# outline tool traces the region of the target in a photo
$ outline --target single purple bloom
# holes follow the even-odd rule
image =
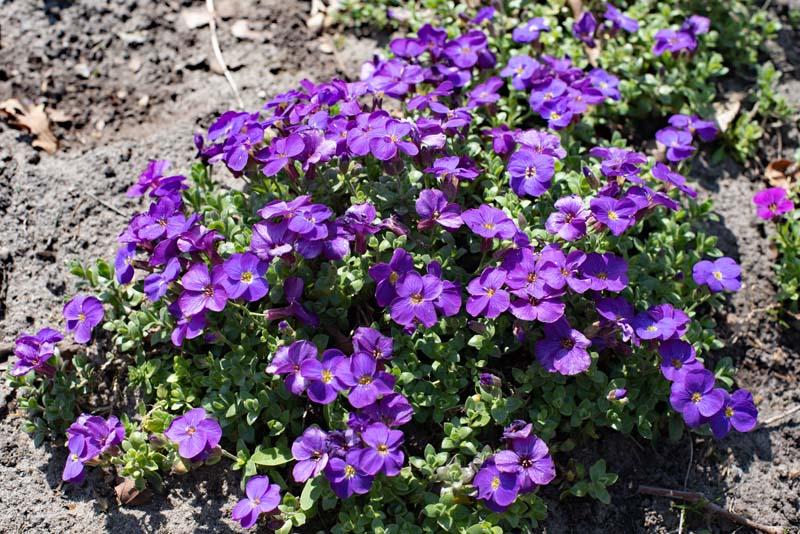
[[[516,141],[525,147],[532,150],[536,153],[552,156],[557,159],[563,159],[567,154],[566,150],[561,146],[560,138],[558,135],[539,130],[518,131],[515,136]]]
[[[693,135],[697,135],[705,142],[709,142],[715,139],[719,132],[714,122],[703,119],[696,115],[691,115],[677,114],[670,117],[669,124],[675,128],[687,130]]]
[[[667,380],[674,381],[679,380],[683,374],[690,371],[704,369],[703,364],[696,360],[696,353],[694,347],[689,343],[685,341],[677,339],[671,339],[660,343],[658,350],[662,360],[660,368],[662,373]]]
[[[85,474],[84,462],[88,461],[96,456],[96,449],[91,446],[87,437],[80,434],[75,434],[70,437],[68,441],[68,448],[69,452],[62,476],[63,481],[71,483],[79,483],[83,481]]]
[[[441,157],[436,159],[431,167],[425,169],[424,172],[433,174],[445,181],[453,179],[458,179],[471,181],[475,179],[479,174],[475,167],[475,163],[471,160],[465,157],[451,156]]]
[[[66,331],[74,333],[74,338],[77,343],[84,344],[88,343],[91,339],[93,329],[104,319],[104,311],[102,303],[98,298],[89,295],[79,294],[64,306],[63,311],[63,315],[66,320]]]
[[[725,400],[725,391],[715,387],[714,375],[709,371],[704,369],[690,371],[681,375],[680,379],[672,383],[670,397],[670,403],[673,408],[682,414],[686,423],[690,428],[694,428],[703,423],[705,418],[712,417],[722,408]]]
[[[604,16],[607,21],[611,23],[611,27],[614,32],[622,29],[630,33],[638,31],[639,27],[639,23],[633,18],[623,15],[616,7],[607,2]]]
[[[639,166],[647,162],[647,157],[640,153],[626,149],[611,147],[595,147],[590,150],[589,155],[602,159],[601,166],[601,171],[607,177],[614,177],[621,176],[636,183],[643,183],[639,177],[640,170]]]
[[[56,344],[64,339],[62,334],[50,328],[43,328],[35,335],[22,335],[15,340],[14,353],[17,359],[11,372],[12,376],[21,376],[33,371],[49,376],[55,375],[55,368],[47,362],[53,356]]]
[[[297,462],[293,469],[293,477],[296,482],[302,483],[311,478],[315,477],[324,470],[327,465],[329,458],[329,450],[328,435],[316,426],[313,426],[306,429],[301,436],[296,439],[291,448],[293,457]]]
[[[470,19],[470,23],[475,25],[479,25],[486,21],[490,21],[494,16],[495,12],[495,8],[491,6],[487,6],[480,9],[472,19]]]
[[[364,494],[369,492],[373,482],[374,476],[369,475],[362,469],[360,460],[362,453],[362,449],[353,449],[346,453],[345,457],[335,457],[331,458],[325,470],[325,475],[328,479],[334,493],[341,499],[346,499],[355,494]]]
[[[773,187],[761,191],[755,194],[753,198],[753,202],[757,207],[757,213],[760,218],[765,220],[769,220],[777,218],[786,213],[793,211],[795,207],[793,201],[788,197],[786,189],[779,187]]]
[[[178,451],[180,456],[191,461],[201,457],[206,453],[217,447],[222,436],[222,430],[217,420],[209,416],[201,406],[188,411],[183,415],[174,419],[164,433],[165,437],[178,444]]]
[[[150,301],[155,302],[161,299],[167,292],[170,283],[177,279],[180,272],[181,266],[179,258],[175,257],[168,261],[162,272],[151,273],[144,280],[143,288],[146,295]]]
[[[619,200],[612,197],[605,196],[601,196],[590,200],[590,208],[597,221],[605,225],[614,236],[619,236],[635,223],[635,216],[638,209],[632,200],[626,198]]]
[[[361,352],[353,355],[350,359],[348,368],[341,368],[338,377],[343,384],[351,388],[348,394],[348,399],[351,405],[356,408],[362,408],[374,403],[380,396],[390,394],[392,390],[390,377],[386,372],[378,371],[376,360],[365,353]]]
[[[710,19],[700,15],[692,15],[686,19],[681,26],[681,30],[686,31],[694,35],[698,35],[708,33],[710,26]]]
[[[199,314],[206,310],[217,311],[224,309],[228,299],[223,280],[227,277],[221,265],[217,265],[209,275],[208,266],[204,263],[194,263],[181,278],[181,283],[184,290],[178,300],[181,311],[185,316],[191,316]]]
[[[393,430],[382,423],[372,423],[361,435],[362,440],[367,447],[363,451],[359,460],[360,467],[369,475],[382,473],[388,476],[395,476],[399,473],[404,461],[404,454],[400,448],[403,442],[403,431]]]
[[[467,226],[476,234],[486,239],[491,239],[496,237],[500,239],[507,240],[511,239],[517,234],[518,230],[513,221],[501,210],[485,204],[482,204],[479,208],[467,210],[462,213],[462,219]]]
[[[652,48],[653,55],[659,56],[668,51],[673,54],[677,54],[684,51],[693,51],[697,46],[697,41],[694,35],[685,31],[677,31],[670,29],[661,29],[654,36],[655,42]]]
[[[571,328],[567,320],[563,318],[553,323],[544,324],[544,338],[536,342],[535,349],[536,358],[545,369],[550,372],[558,372],[563,375],[574,375],[586,371],[591,364],[591,358],[587,350],[591,343],[580,331]]]
[[[480,277],[472,280],[466,288],[470,295],[467,301],[466,308],[468,313],[474,317],[484,315],[492,320],[508,309],[510,302],[509,293],[502,288],[506,279],[506,273],[503,269],[487,268],[481,273]]]
[[[592,87],[598,90],[606,97],[616,101],[620,100],[620,93],[618,88],[620,79],[601,68],[593,68],[589,74],[589,80]]]
[[[713,261],[705,260],[696,263],[693,267],[692,276],[696,284],[701,285],[707,285],[712,293],[723,291],[729,291],[733,292],[738,291],[741,287],[741,267],[731,258],[723,257]]]
[[[387,121],[382,131],[375,132],[369,142],[370,151],[374,157],[382,161],[387,161],[392,159],[397,155],[398,150],[410,156],[418,154],[419,150],[417,146],[412,142],[403,139],[411,132],[411,125],[405,122],[392,119]]]
[[[368,272],[370,276],[376,283],[376,299],[378,306],[385,307],[389,305],[397,295],[395,287],[400,277],[414,269],[413,258],[408,252],[401,248],[394,250],[390,263],[379,263],[370,268]]]
[[[521,149],[513,154],[508,162],[507,169],[511,177],[510,184],[513,191],[520,197],[529,196],[538,197],[544,194],[551,185],[554,172],[554,158],[549,156],[525,149]]]
[[[469,69],[475,65],[479,59],[479,53],[486,49],[487,43],[487,39],[485,34],[478,30],[473,30],[446,44],[444,50],[444,54],[451,60],[454,65],[460,69]]]
[[[526,438],[532,434],[533,429],[533,425],[526,421],[517,419],[511,422],[509,425],[504,428],[502,436],[509,444],[513,439]]]
[[[666,157],[671,162],[678,162],[686,159],[692,155],[695,151],[695,147],[691,145],[692,141],[692,136],[690,132],[671,127],[667,127],[656,132],[656,140],[667,148]]]
[[[252,527],[257,523],[259,516],[263,513],[269,513],[276,509],[281,502],[280,487],[276,484],[270,484],[268,477],[264,475],[254,476],[247,481],[246,488],[246,498],[242,499],[236,504],[231,513],[231,517],[234,521],[238,521],[243,528],[248,529]]]
[[[541,114],[544,110],[546,105],[565,95],[568,89],[568,85],[562,80],[558,78],[551,78],[547,84],[536,88],[531,94],[529,98],[529,104],[534,111]]]
[[[461,217],[461,209],[458,204],[448,202],[446,196],[440,190],[430,189],[426,189],[421,191],[415,205],[417,214],[422,218],[418,223],[418,229],[423,231],[431,228],[436,224],[440,225],[450,232],[455,231],[463,225]]]
[[[346,388],[345,384],[341,382],[340,377],[348,371],[349,362],[344,354],[337,349],[327,349],[322,356],[322,361],[311,359],[304,360],[301,365],[301,373],[307,384],[307,392],[309,399],[320,404],[329,404],[336,399],[338,392]]]
[[[672,170],[666,165],[658,161],[651,170],[653,177],[677,188],[683,193],[692,198],[697,198],[697,192],[686,183],[686,178],[682,175]]]
[[[591,11],[584,11],[578,19],[573,23],[572,32],[573,36],[591,48],[595,47],[594,35],[597,28],[597,21]]]
[[[391,337],[385,336],[375,329],[368,327],[359,327],[355,332],[352,339],[354,353],[363,352],[370,355],[379,362],[392,359],[393,347],[393,341]]]
[[[181,314],[179,308],[177,301],[174,305],[169,307],[172,314],[178,316],[176,326],[171,335],[171,341],[176,347],[180,347],[186,339],[190,340],[199,337],[203,332],[206,326],[206,320],[205,313],[187,317]]]
[[[726,436],[732,428],[740,432],[747,432],[752,430],[757,424],[758,411],[756,407],[751,392],[741,389],[730,395],[726,392],[724,395],[723,405],[717,413],[711,417],[709,423],[715,438],[720,439]]]
[[[494,388],[498,388],[502,386],[502,382],[501,378],[493,374],[489,373],[480,373],[479,378],[480,385],[485,388],[490,389]]]
[[[398,427],[410,422],[413,416],[414,412],[413,408],[406,397],[398,393],[392,393],[384,396],[376,402],[361,409],[360,412],[370,423],[376,422],[380,422],[389,427]]]
[[[503,85],[503,81],[498,77],[492,77],[484,82],[474,87],[469,94],[469,102],[468,107],[475,107],[495,103],[501,98],[498,92]]]
[[[552,291],[547,285],[541,289],[532,288],[523,292],[516,291],[514,295],[518,295],[511,303],[510,308],[510,312],[519,319],[525,321],[538,321],[544,323],[553,323],[564,317],[565,305],[560,296],[561,292]]]
[[[500,71],[500,75],[504,77],[512,77],[512,86],[518,90],[525,90],[527,82],[534,73],[535,69],[540,65],[537,61],[526,55],[515,55],[510,58],[506,66]]]
[[[496,467],[500,472],[517,474],[521,492],[526,493],[533,490],[538,485],[546,485],[555,478],[555,465],[549,454],[548,448],[544,441],[532,434],[523,438],[511,439],[511,449],[498,452],[494,457]]]
[[[627,262],[622,258],[610,253],[601,254],[595,253],[589,253],[582,265],[582,271],[586,279],[590,281],[592,290],[599,291],[607,290],[614,292],[621,292],[628,284],[628,278],[627,274],[628,268]]]
[[[307,360],[316,360],[318,353],[316,346],[311,342],[303,340],[299,340],[294,342],[288,346],[281,347],[277,350],[273,359],[266,369],[267,373],[280,375],[284,374],[288,375],[285,380],[285,385],[293,394],[298,395],[302,393],[306,388],[307,382],[302,373],[302,364]]]
[[[627,398],[628,391],[624,388],[619,388],[609,391],[606,397],[609,401],[621,401]]]
[[[133,243],[126,243],[118,249],[114,262],[115,274],[116,279],[119,284],[124,285],[130,283],[134,276],[134,269],[132,264],[136,254],[136,245]]]
[[[529,20],[524,24],[514,29],[512,33],[512,38],[515,42],[522,43],[529,43],[538,40],[541,32],[549,32],[550,28],[542,17],[537,17]]]
[[[443,283],[438,277],[431,275],[422,276],[411,270],[398,280],[396,287],[397,296],[391,301],[391,318],[400,325],[409,326],[416,320],[428,328],[432,327],[437,321],[437,316],[434,304],[443,291]]]
[[[555,202],[554,207],[558,210],[550,214],[545,223],[545,228],[548,233],[555,235],[567,241],[574,241],[583,237],[586,233],[586,222],[589,212],[584,208],[583,201],[578,195],[572,195],[571,196],[563,197]]]
[[[221,281],[229,298],[233,299],[242,298],[249,303],[262,299],[269,292],[269,286],[265,276],[269,263],[258,258],[255,254],[249,252],[241,254],[234,254],[222,265],[226,277]]]
[[[499,471],[492,456],[484,462],[472,481],[472,485],[477,489],[477,498],[484,502],[485,506],[492,511],[500,513],[506,510],[517,498],[519,491],[519,487],[518,478],[516,473],[506,473]]]
[[[273,139],[270,147],[260,150],[254,157],[265,165],[262,170],[266,176],[274,176],[289,164],[292,158],[299,156],[305,149],[305,144],[302,137],[297,134],[292,134],[285,138],[280,137]]]
[[[127,190],[126,195],[129,197],[136,197],[141,196],[149,189],[153,187],[158,183],[160,178],[164,176],[171,164],[169,160],[150,160],[145,170],[140,175],[137,182]]]

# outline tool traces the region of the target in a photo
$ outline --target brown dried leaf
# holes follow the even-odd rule
[[[56,138],[50,128],[50,121],[45,110],[44,104],[32,106],[26,106],[17,99],[11,98],[0,103],[0,114],[8,121],[11,126],[29,131],[35,138],[32,144],[35,147],[40,148],[51,154],[55,153],[58,147],[58,143]]]
[[[800,179],[800,167],[790,160],[786,159],[778,159],[770,162],[765,169],[765,177],[768,183],[774,187],[779,187],[788,188],[791,184]]]
[[[724,95],[723,101],[714,103],[715,117],[717,123],[721,131],[725,132],[735,119],[741,108],[741,104],[747,94],[740,91],[732,91]]]
[[[152,492],[148,489],[140,490],[136,489],[134,481],[126,478],[115,487],[115,491],[118,503],[122,505],[128,505],[132,506],[144,504],[152,498]]]

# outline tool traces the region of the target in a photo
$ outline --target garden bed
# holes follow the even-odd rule
[[[117,233],[141,205],[123,195],[149,158],[169,158],[177,168],[187,168],[195,152],[190,133],[206,126],[233,102],[225,79],[215,72],[206,27],[190,28],[180,12],[192,6],[130,1],[89,4],[16,2],[0,6],[0,16],[9,23],[0,47],[0,92],[37,101],[43,96],[69,119],[53,126],[61,145],[54,155],[41,154],[21,132],[0,125],[0,339],[8,346],[19,333],[59,322],[62,303],[74,292],[74,280],[66,266],[71,259],[113,258]],[[556,489],[541,492],[550,512],[544,528],[549,532],[598,531],[598,523],[621,532],[668,532],[676,530],[681,512],[666,499],[639,496],[636,489],[642,484],[699,491],[725,507],[764,523],[798,527],[800,520],[800,414],[720,442],[686,433],[678,444],[656,444],[610,432],[601,436],[597,450],[578,450],[575,456],[588,465],[602,456],[620,479],[610,490],[612,505],[572,497],[560,502]],[[119,507],[112,486],[97,469],[82,486],[66,486],[60,479],[67,451],[57,442],[37,446],[21,429],[24,418],[4,381],[0,405],[0,502],[8,512],[0,520],[3,532],[97,532],[104,531],[223,532],[237,529],[228,514],[240,496],[240,475],[216,465],[166,480],[164,491],[142,505]],[[712,199],[720,221],[710,224],[710,232],[719,236],[719,249],[742,264],[742,290],[732,296],[717,319],[719,334],[726,347],[717,357],[730,356],[738,368],[737,386],[752,390],[763,421],[786,412],[799,403],[800,338],[794,318],[781,316],[789,325],[780,325],[771,309],[776,292],[771,282],[774,257],[763,223],[758,222],[750,200],[763,186],[763,166],[776,157],[792,157],[799,144],[796,123],[778,131],[769,129],[757,157],[743,165],[729,158],[711,164],[711,153],[698,157],[691,175],[701,187],[701,195]],[[375,38],[308,30],[309,4],[291,1],[251,3],[217,2],[219,10],[230,9],[220,24],[221,46],[248,108],[256,109],[266,98],[296,86],[300,79],[326,80],[334,76],[352,76],[379,46]],[[786,71],[779,87],[795,108],[800,107],[800,71],[796,34],[785,28],[770,50],[776,65]],[[247,20],[253,36],[237,39],[229,30],[237,20]],[[715,517],[706,524],[714,531],[727,532],[733,527]],[[700,514],[688,513],[690,524],[700,529],[707,523]]]

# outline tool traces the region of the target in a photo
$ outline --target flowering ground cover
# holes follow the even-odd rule
[[[130,198],[144,197],[146,207],[120,228],[116,257],[73,264],[81,289],[64,304],[62,322],[16,338],[11,375],[30,433],[67,444],[62,480],[78,484],[94,469],[117,474],[132,494],[161,489],[169,478],[221,464],[241,474],[241,500],[226,513],[244,529],[260,524],[277,531],[525,531],[538,527],[552,507],[542,496],[552,491],[566,500],[588,496],[608,505],[618,476],[602,457],[586,463],[578,454],[613,432],[646,442],[679,441],[685,433],[730,440],[757,427],[758,409],[750,391],[735,386],[736,372],[715,327],[727,295],[742,289],[742,269],[703,227],[714,208],[699,196],[690,174],[695,156],[713,142],[718,154],[741,145],[740,130],[724,131],[713,111],[713,80],[752,59],[772,22],[758,15],[748,21],[749,34],[720,21],[718,5],[698,12],[673,6],[658,11],[638,2],[624,10],[611,5],[495,7],[433,15],[390,42],[387,53],[363,65],[356,81],[306,80],[253,111],[227,110],[193,138],[197,161],[184,172],[162,159],[152,159],[126,191]],[[96,361],[61,351],[65,336],[79,344],[108,343],[108,365],[122,369],[133,398],[127,409],[99,410]],[[765,220],[792,213],[790,194],[769,189],[752,199]],[[221,187],[222,177],[235,179],[241,188]]]

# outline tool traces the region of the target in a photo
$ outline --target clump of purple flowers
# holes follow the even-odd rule
[[[105,459],[118,453],[117,447],[125,439],[125,429],[117,417],[109,415],[108,419],[83,413],[67,430],[69,452],[62,476],[62,480],[73,483],[80,483],[85,478],[85,465],[100,465]]]

